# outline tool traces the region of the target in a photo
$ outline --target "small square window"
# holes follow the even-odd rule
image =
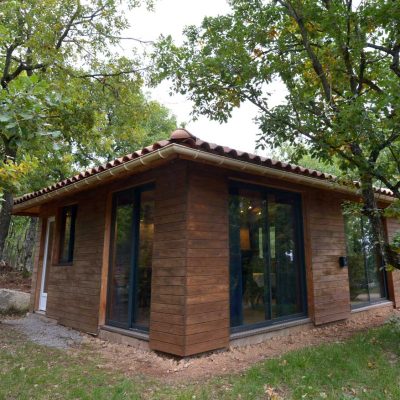
[[[61,222],[60,239],[59,262],[63,264],[72,263],[73,259],[74,246],[75,234],[75,229],[77,210],[76,204],[71,206],[67,206],[62,209]]]

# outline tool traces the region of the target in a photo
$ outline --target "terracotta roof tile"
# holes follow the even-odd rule
[[[125,163],[149,153],[156,151],[165,147],[172,143],[177,143],[181,145],[223,156],[249,162],[263,166],[284,171],[288,171],[292,173],[324,180],[332,180],[336,179],[333,175],[291,164],[249,153],[233,149],[229,147],[207,142],[197,138],[185,129],[177,129],[171,135],[169,140],[162,140],[155,143],[142,149],[95,167],[90,168],[72,177],[35,192],[29,193],[15,199],[14,204],[20,204],[28,200],[67,186],[104,171]],[[388,189],[377,189],[377,192],[383,194],[391,196],[392,192]],[[354,186],[359,187],[358,181]]]

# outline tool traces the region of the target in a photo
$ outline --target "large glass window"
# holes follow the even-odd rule
[[[345,224],[349,279],[351,306],[356,307],[363,306],[370,303],[387,298],[385,274],[382,268],[382,258],[377,252],[373,243],[370,222],[365,216],[345,214]]]
[[[152,266],[153,237],[154,235],[154,191],[144,191],[141,193],[140,210],[140,217],[138,241],[137,275],[137,311],[135,321],[138,325],[145,326],[149,326],[150,314],[151,286]]]
[[[295,194],[251,187],[232,186],[230,197],[230,278],[231,326],[236,329],[242,326],[257,325],[305,315],[305,285],[302,246],[300,200],[299,196]]]
[[[61,264],[66,263],[72,263],[73,261],[74,246],[75,236],[75,229],[77,210],[76,204],[71,206],[67,206],[62,209],[61,219],[60,240],[59,257],[59,261]]]
[[[151,185],[136,189],[131,189],[116,193],[113,200],[113,214],[110,256],[110,262],[107,319],[107,323],[125,328],[148,329],[149,324],[150,308],[154,219],[154,191]]]

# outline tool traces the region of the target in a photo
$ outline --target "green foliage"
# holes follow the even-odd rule
[[[384,216],[390,218],[400,218],[400,201],[396,201],[386,208],[384,212]],[[398,254],[399,261],[400,259],[400,230],[394,234],[394,235],[390,244],[391,247],[394,252]]]
[[[393,241],[393,245],[397,247],[400,251],[400,232],[397,232],[394,237]]]
[[[36,76],[21,76],[8,84],[7,90],[0,90],[0,103],[1,107],[0,122],[0,152],[0,187],[14,191],[20,189],[20,178],[37,166],[37,161],[31,152],[20,153],[19,162],[15,160],[18,148],[31,148],[42,140],[56,139],[61,133],[53,129],[50,121],[54,114],[54,109],[61,103],[61,97],[53,91],[47,83]]]
[[[38,164],[38,160],[36,158],[29,155],[26,155],[16,163],[11,159],[7,159],[3,162],[0,162],[0,188],[8,190],[16,191],[21,190],[21,183],[24,178],[32,171],[37,169]]]
[[[39,222],[37,218],[33,218],[24,216],[14,216],[11,221],[8,234],[3,253],[3,258],[8,266],[10,266],[14,271],[18,271],[22,273],[22,277],[25,278],[29,276],[33,269],[35,248],[36,235]]]
[[[58,137],[50,140],[45,136],[39,147],[36,142],[26,146],[24,150],[36,159],[36,168],[32,168],[19,181],[19,188],[18,193],[39,189],[53,182],[64,179],[89,166],[107,161],[141,148],[168,136],[176,126],[176,120],[165,107],[156,102],[148,100],[141,91],[141,81],[137,81],[127,77],[111,77],[107,80],[110,87],[106,87],[97,82],[74,80],[63,90],[64,95],[68,98],[57,111],[59,117],[53,120],[53,127],[63,133]]]
[[[298,160],[305,156],[322,161],[329,165],[337,164],[343,175],[351,173],[359,179],[365,175],[372,176],[379,184],[390,188],[400,199],[400,113],[400,79],[398,30],[399,2],[378,0],[364,1],[357,7],[350,1],[290,1],[230,0],[232,11],[229,15],[205,18],[199,27],[189,26],[185,32],[185,40],[182,46],[175,45],[170,37],[162,37],[157,44],[154,57],[153,83],[169,78],[173,90],[185,95],[195,103],[194,114],[202,114],[219,121],[227,121],[233,110],[246,100],[252,103],[260,110],[257,122],[261,131],[258,143],[260,147],[269,146],[273,148],[290,145],[294,150],[292,157]],[[272,106],[267,85],[277,78],[284,82],[289,93],[284,104]]]
[[[390,206],[385,209],[385,216],[389,218],[395,218],[400,216],[400,201],[393,202]]]
[[[176,127],[176,121],[163,106],[146,98],[142,91],[142,59],[133,51],[122,56],[116,53],[122,31],[129,26],[125,13],[126,7],[134,8],[144,4],[150,9],[153,4],[152,0],[128,0],[124,2],[117,0],[3,0],[0,9],[0,201],[4,204],[11,204],[13,195],[36,190],[72,175],[80,170],[130,152],[168,135]],[[3,256],[3,250],[11,219],[10,207],[0,207],[0,261]]]
[[[52,109],[60,100],[60,95],[51,90],[47,83],[36,76],[22,76],[13,81],[7,86],[7,90],[0,90],[1,113],[0,118],[0,131],[5,139],[11,141],[11,145],[24,145],[24,141],[29,141],[35,138],[35,134],[59,134],[59,132],[51,132],[46,129],[50,124],[46,121],[46,117],[50,116]]]
[[[397,231],[394,236],[392,241],[391,246],[392,250],[397,254],[399,259],[400,259],[400,231]]]
[[[129,0],[122,5],[118,0],[92,0],[83,2],[74,0],[48,0],[38,1],[6,0],[1,3],[0,24],[0,187],[18,193],[37,189],[57,180],[62,179],[89,165],[111,159],[165,137],[176,125],[176,121],[163,106],[146,98],[142,91],[141,58],[133,52],[121,57],[114,51],[120,40],[120,33],[130,25],[124,14],[124,7],[134,8],[144,4],[151,9],[153,1]]]

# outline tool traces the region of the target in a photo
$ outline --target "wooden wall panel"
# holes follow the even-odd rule
[[[187,225],[187,233],[186,320],[185,354],[189,355],[229,346],[229,246],[228,183],[226,177],[221,171],[192,164],[189,167],[189,183]]]
[[[310,257],[312,273],[312,295],[308,297],[312,299],[312,316],[316,325],[348,318],[350,314],[350,303],[348,273],[347,268],[340,268],[338,258],[346,255],[346,246],[344,226],[341,204],[343,200],[339,197],[329,192],[310,190],[307,194],[306,198],[308,242],[310,243],[311,253]]]
[[[228,259],[229,255],[228,232],[228,186],[223,174],[205,172],[205,170],[187,162],[176,162],[174,167],[167,170],[156,184],[156,217],[153,262],[152,305],[149,345],[152,349],[184,356],[229,346],[229,288]]]
[[[178,161],[173,163],[156,178],[154,238],[150,329],[150,335],[149,345],[151,349],[184,356],[185,352],[186,272],[186,244],[187,240],[186,233],[187,207],[187,163]]]
[[[103,255],[105,204],[105,196],[99,190],[88,193],[82,194],[74,200],[78,207],[75,232],[75,241],[73,263],[67,266],[57,264],[57,248],[53,257],[53,262],[50,266],[47,307],[46,313],[49,317],[54,318],[61,324],[90,333],[97,333],[98,327],[98,319]],[[58,204],[53,207],[56,215],[62,204]]]
[[[302,208],[303,235],[304,249],[304,261],[306,285],[306,291],[307,313],[311,320],[314,320],[315,311],[314,302],[314,282],[313,278],[312,257],[312,248],[311,233],[309,221],[309,213],[308,206],[310,199],[310,195],[313,195],[308,191],[304,192],[301,192]]]
[[[36,254],[31,301],[31,308],[37,310],[40,285],[36,284],[40,279],[46,221],[48,216],[56,216],[56,231],[59,226],[60,209],[64,206],[70,204],[78,204],[78,210],[75,239],[74,258],[72,265],[58,265],[57,258],[57,250],[59,238],[56,233],[52,261],[49,272],[49,282],[46,314],[60,323],[90,333],[97,333],[99,325],[104,324],[107,288],[108,262],[108,246],[111,204],[110,200],[113,192],[134,186],[138,186],[160,180],[160,189],[157,194],[166,201],[158,203],[171,208],[165,212],[161,210],[166,216],[164,223],[159,226],[158,232],[170,232],[174,239],[179,239],[175,233],[184,228],[184,221],[175,222],[177,212],[175,207],[181,203],[174,194],[173,185],[163,185],[165,169],[155,169],[144,173],[140,173],[114,182],[108,182],[98,187],[43,205],[40,210],[41,226],[40,250]],[[175,295],[179,293],[184,294],[183,287],[177,289],[173,286],[159,284],[162,293]],[[171,162],[171,179],[176,181],[175,187],[185,188],[182,178],[178,179],[174,162]],[[182,274],[182,268],[186,265],[181,259],[173,265],[180,268],[178,274]],[[172,266],[169,258],[163,261],[164,267]],[[169,270],[163,267],[158,276],[165,276],[161,271]],[[166,298],[159,298],[162,306]],[[164,217],[160,214],[160,221]],[[155,266],[159,265],[155,260]],[[166,245],[162,242],[161,247]],[[156,252],[161,250],[156,248]]]

